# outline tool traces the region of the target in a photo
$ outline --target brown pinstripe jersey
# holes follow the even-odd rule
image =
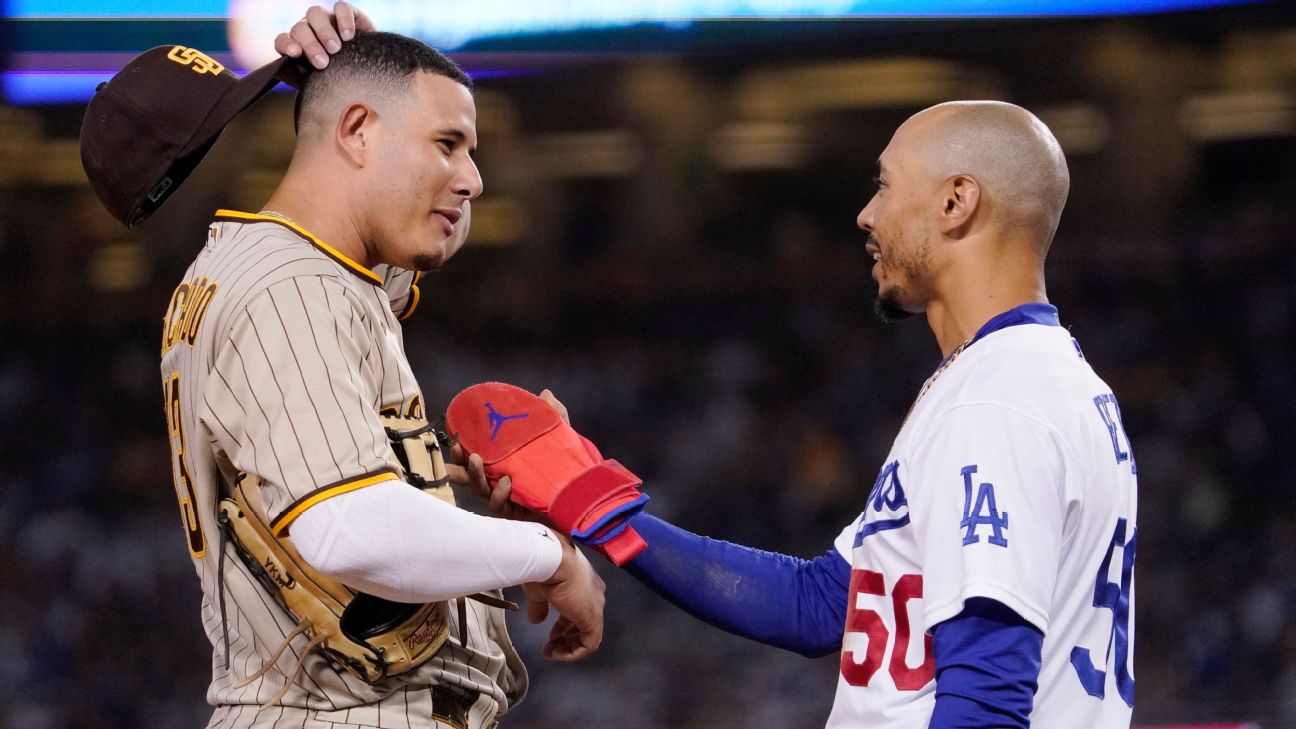
[[[163,325],[162,372],[176,489],[189,548],[202,584],[202,621],[213,646],[213,676],[207,700],[218,707],[211,726],[253,727],[278,716],[294,727],[315,721],[403,729],[432,726],[434,684],[476,700],[472,714],[485,724],[523,697],[527,674],[509,640],[502,610],[468,600],[467,642],[461,646],[456,610],[452,610],[451,638],[434,659],[418,669],[371,687],[313,652],[305,657],[305,670],[277,707],[258,713],[255,706],[278,693],[307,639],[299,636],[270,673],[241,690],[233,686],[262,666],[295,624],[224,544],[215,519],[217,501],[240,471],[256,473],[263,479],[267,518],[283,530],[307,507],[332,496],[393,478],[397,464],[378,419],[381,411],[424,416],[422,397],[405,355],[398,317],[411,314],[419,296],[414,273],[393,268],[365,269],[290,221],[271,216],[222,210],[217,212],[206,243],[173,295]],[[225,621],[221,622],[219,583],[224,591]]]

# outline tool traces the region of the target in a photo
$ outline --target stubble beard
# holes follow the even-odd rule
[[[440,254],[428,253],[420,253],[415,255],[413,262],[415,266],[415,270],[422,272],[433,272],[439,270],[444,263],[444,259]]]
[[[891,287],[886,290],[880,292],[874,301],[874,313],[884,324],[893,324],[913,316],[912,312],[906,311],[899,302],[899,287]]]
[[[892,257],[888,261],[889,265],[902,271],[909,286],[924,286],[930,266],[932,251],[930,240],[925,237],[914,247],[891,245]],[[906,309],[902,301],[908,292],[904,286],[897,284],[880,290],[874,301],[874,313],[884,324],[893,324],[913,317],[916,312]],[[897,255],[894,251],[897,247],[901,249],[909,248],[911,253]],[[899,238],[897,242],[903,243],[904,238]]]

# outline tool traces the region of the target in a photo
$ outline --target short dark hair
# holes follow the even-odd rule
[[[294,124],[299,125],[301,110],[308,107],[317,99],[326,97],[330,88],[340,80],[363,79],[367,85],[397,87],[417,72],[427,72],[450,78],[471,90],[473,86],[472,78],[456,63],[437,50],[419,40],[390,32],[357,32],[353,39],[344,43],[337,53],[332,55],[326,68],[309,72],[303,80],[294,111]]]

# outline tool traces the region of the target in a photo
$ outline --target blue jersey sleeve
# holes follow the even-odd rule
[[[627,572],[680,608],[703,621],[734,634],[811,657],[826,655],[839,649],[843,632],[850,578],[850,563],[834,548],[814,560],[805,560],[695,535],[646,513],[639,513],[630,522],[648,544],[648,548],[625,566]]]
[[[1043,634],[1030,623],[1003,604],[987,598],[974,598],[966,601],[962,612],[934,627],[933,654],[935,664],[936,698],[930,729],[1028,729],[1041,665]]]

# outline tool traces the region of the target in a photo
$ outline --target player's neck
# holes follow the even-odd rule
[[[263,208],[288,218],[326,244],[361,266],[371,269],[376,263],[364,243],[359,227],[341,190],[321,185],[318,181],[327,177],[291,169]]]
[[[973,337],[984,324],[994,317],[1017,306],[1029,303],[1048,303],[1042,272],[1018,267],[997,265],[986,267],[990,270],[970,270],[940,288],[942,292],[927,304],[926,315],[943,357],[947,357],[960,345]]]

